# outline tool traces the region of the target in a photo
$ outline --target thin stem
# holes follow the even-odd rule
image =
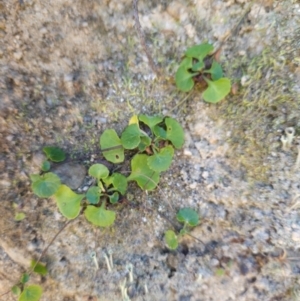
[[[153,59],[151,55],[147,45],[146,45],[144,32],[143,31],[139,20],[138,9],[138,0],[133,0],[133,10],[135,22],[136,27],[141,44],[146,55],[148,60],[149,65],[152,70],[157,76],[158,77],[160,77],[160,72],[156,65],[155,64]]]
[[[35,268],[42,258],[46,253],[49,248],[53,243],[58,236],[69,224],[75,220],[75,219],[71,220],[70,220],[64,224],[64,225],[54,236],[50,242],[44,249],[38,258],[38,259],[33,266],[29,271],[28,274],[29,276],[33,273]],[[12,290],[8,290],[8,291],[0,295],[0,298],[8,294]],[[21,282],[20,282],[16,285],[21,284]]]

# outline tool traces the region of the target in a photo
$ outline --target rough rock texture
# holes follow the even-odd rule
[[[59,145],[82,167],[102,160],[98,144],[100,134],[107,128],[114,128],[120,133],[133,113],[162,114],[174,116],[185,127],[186,141],[184,148],[177,152],[172,168],[163,174],[159,190],[147,194],[130,184],[129,193],[135,204],[118,206],[116,224],[110,229],[98,229],[87,222],[82,216],[72,222],[55,240],[42,261],[47,264],[49,274],[45,277],[34,276],[30,281],[43,287],[42,301],[122,300],[120,285],[126,286],[130,300],[204,301],[298,300],[300,295],[299,266],[300,229],[299,212],[300,179],[297,138],[288,150],[283,151],[280,139],[287,127],[293,127],[299,135],[300,5],[294,0],[268,1],[199,0],[189,1],[139,1],[139,15],[151,54],[165,75],[164,80],[157,80],[149,67],[135,29],[131,0],[109,0],[71,1],[67,0],[39,1],[34,0],[12,1],[5,0],[0,3],[0,211],[0,295],[19,280],[20,275],[28,268],[31,258],[37,258],[65,222],[52,199],[39,199],[31,192],[29,174],[37,173],[43,160],[42,147],[46,145]],[[199,92],[193,93],[179,106],[186,94],[178,92],[171,78],[186,47],[208,40],[217,47],[240,21],[240,25],[224,45],[221,60],[227,75],[239,88],[216,106],[204,103]],[[161,214],[174,222],[177,210],[188,205],[200,213],[201,222],[190,235],[183,238],[177,251],[168,251],[163,240],[164,231],[174,228]],[[83,177],[83,171],[78,185],[83,192],[90,184],[90,177]],[[108,273],[105,258],[112,251],[113,269]],[[13,216],[21,211],[27,217],[17,223]],[[8,293],[0,299],[9,301],[17,299]],[[96,253],[99,269],[95,265],[91,257],[92,252]],[[133,282],[129,278],[130,263],[133,267]],[[249,8],[249,15],[241,19]]]

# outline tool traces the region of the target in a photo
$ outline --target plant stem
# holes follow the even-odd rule
[[[146,55],[148,60],[149,65],[152,70],[157,76],[158,77],[160,77],[160,72],[156,65],[155,65],[154,61],[146,44],[145,40],[145,36],[143,31],[139,20],[138,9],[138,0],[133,0],[133,10],[135,22],[136,27],[141,44]]]

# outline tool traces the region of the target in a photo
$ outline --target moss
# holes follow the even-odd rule
[[[295,126],[295,111],[299,117],[300,109],[292,88],[292,84],[287,66],[286,52],[282,51],[276,51],[273,49],[265,49],[262,54],[250,60],[237,58],[232,62],[227,62],[227,76],[235,81],[239,81],[243,75],[248,75],[248,80],[245,86],[241,88],[237,95],[227,97],[226,101],[221,102],[219,108],[220,115],[213,118],[222,118],[226,120],[227,130],[231,131],[231,137],[227,140],[231,147],[227,154],[232,159],[245,169],[247,175],[249,180],[258,181],[265,181],[267,178],[269,167],[266,159],[270,151],[278,150],[280,144],[278,141],[278,130],[281,130],[288,126]]]

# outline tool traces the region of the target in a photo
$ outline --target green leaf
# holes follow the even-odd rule
[[[151,145],[151,138],[148,136],[142,136],[140,137],[141,139],[140,143],[138,147],[138,148],[140,152],[146,151],[145,150],[146,148]]]
[[[21,221],[26,218],[26,215],[22,212],[18,213],[16,213],[14,219],[16,221]]]
[[[211,68],[212,69],[206,70],[205,69],[204,73],[210,73],[213,80],[215,81],[223,77],[223,71],[221,66],[218,62],[214,61],[213,62]]]
[[[46,162],[45,160],[42,164],[41,170],[45,172],[49,171],[51,166],[51,163],[50,162],[46,160]]]
[[[177,220],[182,223],[184,223],[192,227],[198,225],[199,221],[199,217],[198,213],[194,210],[190,208],[184,208],[180,210],[179,211],[176,216]]]
[[[121,136],[121,140],[122,144],[125,149],[132,149],[137,148],[141,140],[140,138],[141,134],[139,127],[135,122],[134,124],[130,124],[130,125],[126,127]]]
[[[93,186],[89,188],[86,194],[86,197],[89,203],[92,204],[98,204],[100,199],[101,194],[100,189],[99,187]]]
[[[166,130],[161,127],[157,125],[156,125],[153,130],[154,135],[158,138],[160,138],[164,140],[168,139],[167,138],[167,135]]]
[[[166,139],[170,141],[174,146],[177,149],[182,147],[184,143],[184,131],[180,124],[174,119],[169,117],[165,119],[166,127]]]
[[[30,265],[31,269],[34,268],[33,271],[38,274],[43,276],[47,275],[48,271],[46,266],[43,264],[39,262],[38,263],[34,260],[31,260],[31,264]]]
[[[203,43],[203,44],[198,45],[188,48],[185,54],[188,57],[192,58],[196,58],[200,61],[202,61],[209,53],[213,51],[213,47],[212,45],[207,43]]]
[[[119,173],[115,173],[110,177],[111,181],[112,186],[113,184],[114,189],[118,191],[123,195],[126,193],[127,189],[127,178],[123,175]]]
[[[225,275],[225,269],[221,268],[217,268],[215,273],[217,277],[218,275],[220,277]]]
[[[57,191],[61,184],[60,178],[55,174],[50,172],[39,176],[41,175],[32,175],[30,176],[32,181],[33,181],[31,187],[34,193],[38,196],[42,198],[47,198],[51,196]]]
[[[109,196],[110,203],[115,204],[118,202],[119,198],[119,193],[118,192],[114,192],[113,194]]]
[[[182,67],[187,70],[192,68],[193,62],[193,58],[189,57],[184,57],[179,66],[180,69]]]
[[[205,65],[203,61],[199,61],[192,66],[192,71],[197,72],[197,71],[201,71],[205,66]]]
[[[108,227],[112,225],[114,223],[116,215],[114,211],[107,210],[101,207],[89,206],[88,205],[84,213],[85,216],[88,221],[97,226],[104,227]]]
[[[124,161],[124,149],[122,145],[121,141],[117,134],[115,130],[111,129],[106,129],[103,133],[100,138],[100,147],[104,156],[107,161],[114,163],[119,163]]]
[[[11,288],[11,291],[14,295],[19,296],[21,294],[21,290],[19,286],[15,285]]]
[[[164,239],[169,249],[170,249],[174,250],[178,248],[178,239],[174,231],[170,230],[169,230],[165,232]]]
[[[197,75],[199,73],[192,73],[188,71],[185,67],[179,67],[175,75],[175,82],[178,89],[183,92],[187,92],[191,90],[193,88],[194,84],[193,76]]]
[[[144,190],[150,190],[148,191],[155,189],[159,181],[159,173],[154,171],[150,169],[147,162],[148,156],[145,154],[136,154],[131,161],[131,169],[132,171],[130,175],[127,179],[129,181],[136,181],[139,186]]]
[[[216,103],[225,98],[229,93],[231,89],[231,84],[229,79],[227,78],[221,78],[215,81],[211,81],[207,79],[205,79],[208,84],[208,88],[204,91],[202,95],[204,100],[211,103]]]
[[[153,116],[143,115],[139,115],[139,120],[143,122],[145,124],[152,130],[154,126],[162,122],[163,121],[163,117],[159,116]]]
[[[89,169],[88,174],[89,172],[89,175],[98,179],[98,180],[106,178],[109,176],[109,171],[107,167],[105,165],[101,164],[93,164]]]
[[[20,281],[23,285],[24,284],[28,282],[30,278],[29,274],[25,273],[23,274],[22,275]]]
[[[189,232],[191,232],[186,229],[182,228],[179,233],[180,236],[182,236],[189,233]]]
[[[84,196],[84,194],[77,194],[71,190],[68,186],[64,185],[61,185],[59,189],[55,194],[53,197],[56,201],[59,209],[63,216],[64,215],[67,219],[72,219],[76,218],[79,214],[81,208],[80,203]]]
[[[65,160],[66,156],[65,152],[61,149],[57,147],[54,147],[48,146],[43,148],[43,152],[45,153],[47,158],[52,161],[55,162],[60,162]]]
[[[41,287],[42,286],[36,285],[31,285],[27,287],[26,286],[19,298],[18,301],[39,301],[41,297],[43,291]]]
[[[160,149],[160,151],[159,152],[153,155],[148,157],[147,161],[150,168],[156,172],[161,172],[166,170],[170,167],[174,153],[174,148],[170,145]]]

